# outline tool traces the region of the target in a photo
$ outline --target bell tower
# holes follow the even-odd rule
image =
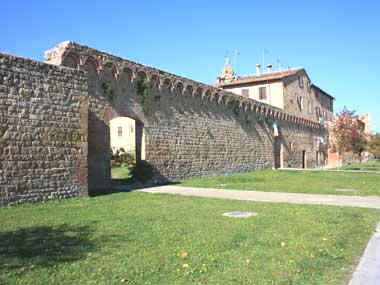
[[[229,56],[226,56],[226,60],[225,65],[222,70],[221,76],[217,78],[217,82],[229,82],[233,80],[234,78],[234,71],[230,63],[230,59]]]

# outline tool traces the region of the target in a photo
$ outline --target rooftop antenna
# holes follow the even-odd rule
[[[263,48],[262,51],[262,65],[264,69],[265,63],[265,53],[268,53],[268,50],[265,48]]]
[[[234,70],[235,74],[237,74],[236,69],[237,71],[237,58],[240,54],[240,53],[237,48],[236,50],[235,48],[234,53]]]
[[[282,70],[282,66],[280,57],[277,57],[278,70]]]

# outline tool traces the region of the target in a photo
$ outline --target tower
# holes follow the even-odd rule
[[[217,78],[217,82],[229,82],[233,80],[234,78],[234,71],[230,63],[230,61],[229,56],[226,56],[226,60],[225,65],[222,70],[221,76]]]

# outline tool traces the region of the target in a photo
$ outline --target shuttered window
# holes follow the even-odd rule
[[[265,100],[267,99],[266,92],[266,87],[259,87],[259,100]]]

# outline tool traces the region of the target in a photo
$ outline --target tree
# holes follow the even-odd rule
[[[331,146],[330,147],[338,153],[340,157],[344,152],[353,152],[359,156],[360,163],[362,159],[362,153],[366,150],[367,142],[367,136],[364,131],[364,123],[358,119],[358,117],[355,113],[355,111],[351,111],[344,107],[336,116],[333,125],[332,129],[332,133],[330,142]]]
[[[357,119],[357,118],[353,120],[352,128],[353,126],[352,133],[351,141],[352,147],[352,151],[353,153],[358,155],[360,165],[360,169],[362,165],[362,153],[367,150],[368,140],[366,133],[365,135],[364,128],[364,123]]]
[[[378,133],[373,135],[372,135],[370,139],[369,146],[369,152],[373,154],[376,158],[380,158],[380,133]]]

